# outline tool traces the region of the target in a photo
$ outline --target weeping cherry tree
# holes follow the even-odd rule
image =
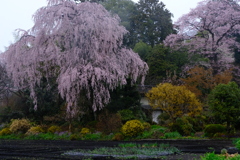
[[[20,89],[29,88],[31,92],[31,96],[35,104],[35,109],[42,106],[37,105],[37,98],[34,89],[39,86],[42,78],[49,79],[55,77],[59,93],[67,101],[67,116],[72,117],[77,113],[79,108],[78,101],[79,97],[82,93],[86,93],[86,97],[91,102],[93,111],[102,109],[110,100],[110,96],[109,91],[114,89],[118,86],[125,85],[127,78],[131,78],[133,84],[138,78],[142,78],[142,84],[148,69],[147,64],[141,60],[139,56],[130,49],[124,48],[122,45],[123,35],[128,32],[124,27],[119,25],[120,21],[118,17],[114,17],[110,14],[99,4],[87,2],[77,3],[67,0],[48,0],[48,6],[38,9],[33,17],[35,24],[30,30],[26,31],[19,30],[21,37],[16,43],[12,44],[6,52],[7,56],[7,67],[9,75],[13,78],[14,85]]]
[[[236,41],[236,35],[240,33],[240,11],[239,0],[204,0],[199,2],[196,8],[192,9],[189,13],[182,16],[175,24],[175,28],[178,32],[177,34],[173,34],[168,36],[165,41],[165,45],[169,46],[177,50],[181,48],[187,48],[191,56],[195,54],[199,54],[203,57],[209,60],[210,64],[214,71],[216,73],[232,66],[230,64],[234,61],[233,56],[233,50],[236,48],[240,49],[240,43]]]
[[[6,69],[6,65],[4,57],[4,54],[0,53],[0,102],[3,101],[3,100],[8,98],[9,91],[10,87],[10,81],[7,75]]]

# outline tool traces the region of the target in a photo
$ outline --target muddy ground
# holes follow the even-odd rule
[[[0,160],[75,160],[86,159],[86,157],[76,156],[65,156],[61,154],[66,151],[78,149],[93,149],[97,147],[112,147],[116,146],[120,143],[128,143],[132,141],[74,141],[58,140],[54,141],[46,140],[0,140]],[[231,140],[144,140],[140,141],[134,141],[134,143],[156,143],[154,142],[168,144],[177,148],[182,152],[179,154],[171,155],[163,157],[166,160],[199,160],[201,155],[205,153],[210,152],[220,153],[221,149],[226,148],[229,153],[234,153],[239,152],[234,146]],[[114,157],[104,157],[96,156],[91,159],[98,160],[114,160]]]

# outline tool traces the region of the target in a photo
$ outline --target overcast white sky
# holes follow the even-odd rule
[[[0,28],[0,51],[4,51],[6,46],[10,46],[8,45],[14,40],[13,35],[14,30],[19,28],[22,29],[26,30],[30,29],[33,25],[32,16],[38,8],[43,7],[41,6],[46,6],[47,2],[46,0],[5,0],[1,2],[0,9],[0,23],[1,21]],[[191,8],[195,8],[198,2],[202,1],[200,0],[162,0],[162,1],[166,6],[166,8],[170,10],[170,12],[174,14],[173,22],[174,21],[176,21],[180,16],[189,12]],[[134,2],[138,2],[138,0],[133,0]]]

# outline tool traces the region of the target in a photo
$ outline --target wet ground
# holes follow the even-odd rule
[[[128,143],[132,141],[74,141],[58,140],[54,141],[44,140],[0,140],[0,160],[74,160],[87,159],[86,157],[76,156],[69,156],[61,155],[66,151],[78,149],[92,149],[100,147],[113,147],[118,146],[119,143]],[[233,144],[231,140],[144,140],[140,141],[134,141],[134,143],[161,143],[168,144],[177,148],[182,152],[179,154],[171,155],[163,157],[164,160],[199,160],[202,155],[208,152],[212,152],[219,153],[223,148],[227,149],[229,153],[234,153],[238,152],[238,151]],[[114,160],[114,158],[110,156],[106,157],[97,156],[90,158],[96,160]]]

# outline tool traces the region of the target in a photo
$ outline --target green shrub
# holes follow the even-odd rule
[[[86,133],[83,137],[84,140],[100,140],[102,135],[102,133],[98,132],[100,133],[87,134]]]
[[[12,133],[9,128],[3,128],[0,132],[0,136],[10,135]]]
[[[226,127],[220,124],[209,124],[208,126],[207,124],[204,130],[205,136],[212,138],[216,133],[222,133],[226,132]]]
[[[237,149],[238,148],[240,151],[240,139],[237,139],[237,142],[235,144]]]
[[[199,132],[203,131],[205,125],[206,117],[205,115],[200,115],[193,117],[187,116],[185,117],[192,126],[192,127],[195,132]]]
[[[159,125],[151,125],[151,129],[166,129],[166,128]]]
[[[169,122],[170,116],[165,112],[161,113],[158,117],[157,116],[158,124],[166,126],[164,125],[166,125],[170,122],[170,120]]]
[[[113,136],[112,140],[116,141],[120,141],[124,140],[124,135],[121,133],[117,133]]]
[[[222,138],[220,139],[224,138],[227,138],[228,135],[224,133],[215,133],[213,136],[213,138]]]
[[[95,128],[96,128],[96,126],[98,122],[96,121],[91,121],[87,122],[88,123],[84,126],[87,128],[91,129],[91,130]]]
[[[164,136],[164,132],[161,130],[152,130],[152,134],[151,137],[148,138],[158,139]]]
[[[127,121],[122,127],[122,132],[125,136],[130,137],[136,136],[142,134],[143,130],[144,132],[144,127],[142,123],[138,120],[129,120],[131,121]]]
[[[145,122],[143,123],[144,129],[144,130],[148,131],[152,128],[151,127],[150,123]]]
[[[201,156],[201,160],[238,160],[240,159],[240,155],[236,154],[229,155],[227,154],[215,154],[214,152],[212,153],[207,153],[203,156]]]
[[[121,116],[122,121],[125,122],[130,121],[128,120],[133,120],[135,117],[133,113],[134,112],[128,109],[123,109],[125,110],[121,110],[118,112]]]
[[[169,124],[169,127],[172,132],[178,131],[176,132],[178,132],[182,135],[187,136],[191,135],[191,133],[195,132],[193,128],[193,125],[189,123],[188,119],[186,118],[188,117],[181,117],[183,118],[178,118],[177,117],[176,122],[172,123]]]
[[[116,113],[109,113],[108,111],[104,111],[98,115],[98,122],[96,126],[96,130],[101,132],[105,134],[116,133],[114,132],[119,132],[120,129],[122,125],[121,116],[119,113],[115,114]]]
[[[166,130],[166,129],[167,128],[156,125],[152,125],[150,128],[150,130],[145,130],[141,135],[136,138],[139,139],[146,139],[150,138],[153,139],[157,139],[163,137]]]
[[[31,124],[29,120],[27,119],[15,119],[13,120],[12,121],[10,127],[11,128],[9,128],[12,133],[26,133],[31,126]]]
[[[70,136],[70,140],[81,140],[82,136],[78,134],[73,134]]]
[[[18,140],[23,138],[22,135],[23,134],[8,134],[10,135],[6,135],[0,136],[0,139],[7,139],[14,140]]]
[[[33,135],[37,134],[42,133],[44,132],[43,128],[40,126],[35,126],[31,127],[27,132],[26,135]]]
[[[149,131],[144,131],[141,135],[136,138],[139,139],[145,139],[152,138],[153,132]]]
[[[182,136],[180,133],[176,132],[169,132],[164,134],[164,138],[168,139],[172,139],[181,138]]]
[[[53,133],[61,131],[61,128],[58,126],[54,125],[50,127],[49,126],[48,131],[49,133]]]
[[[57,139],[58,136],[54,134],[50,133],[38,133],[40,134],[33,135],[29,135],[24,138],[24,139],[37,140],[57,140],[58,138]]]

